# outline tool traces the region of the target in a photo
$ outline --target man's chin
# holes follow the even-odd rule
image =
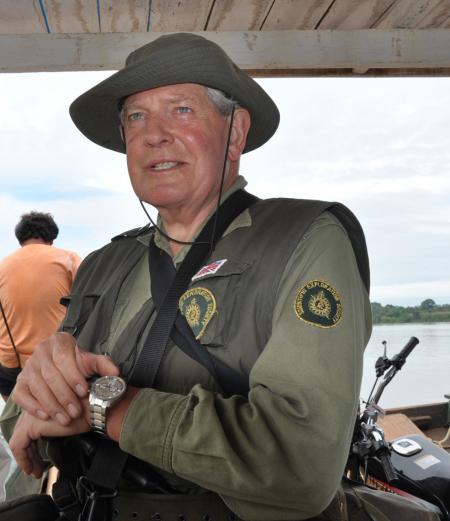
[[[158,210],[163,209],[167,209],[178,206],[179,202],[178,198],[177,198],[170,194],[160,194],[152,193],[151,195],[145,194],[137,195],[141,201],[150,205]]]

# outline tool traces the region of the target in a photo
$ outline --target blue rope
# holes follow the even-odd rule
[[[43,0],[39,0],[39,3],[44,20],[47,31],[50,35],[51,31],[50,27],[49,25],[47,16],[44,5],[43,4]]]
[[[148,33],[150,31],[151,17],[151,10],[152,0],[149,0],[148,3],[148,12],[147,27],[146,29]]]
[[[97,0],[97,12],[98,20],[99,32],[102,32],[101,25],[100,5],[100,0]]]

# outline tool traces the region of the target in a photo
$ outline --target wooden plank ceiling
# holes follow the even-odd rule
[[[0,71],[118,68],[123,61],[123,53],[165,32],[186,31],[203,33],[222,44],[236,61],[256,75],[355,74],[448,74],[450,67],[450,0],[0,0]],[[110,47],[115,45],[115,62]],[[391,53],[388,47],[395,47]]]

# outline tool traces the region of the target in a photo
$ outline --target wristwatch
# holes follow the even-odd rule
[[[120,400],[126,389],[126,384],[125,380],[118,376],[102,376],[91,382],[89,398],[90,412],[90,417],[92,430],[106,436],[106,414],[107,410]]]

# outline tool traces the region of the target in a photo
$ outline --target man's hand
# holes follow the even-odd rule
[[[70,423],[70,426],[64,427],[57,422],[51,419],[44,421],[37,418],[25,411],[22,412],[17,422],[12,436],[9,443],[10,448],[18,464],[26,474],[30,474],[37,478],[41,477],[45,468],[44,463],[37,449],[37,440],[44,437],[54,437],[69,436],[89,431],[90,427],[87,417],[88,413],[88,407],[87,400],[84,400],[84,414]]]
[[[81,399],[87,396],[88,389],[87,378],[95,374],[102,376],[107,375],[118,375],[119,371],[115,364],[106,356],[85,352],[79,348],[74,337],[66,333],[56,333],[39,344],[22,371],[18,376],[16,385],[11,396],[13,401],[29,414],[43,420],[52,419],[65,427],[74,419],[80,418],[83,411]]]

